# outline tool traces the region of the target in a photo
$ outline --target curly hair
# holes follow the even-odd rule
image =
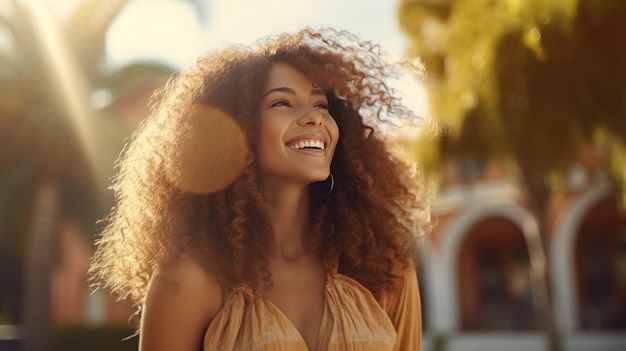
[[[112,186],[117,204],[106,219],[90,269],[91,281],[97,287],[109,287],[118,298],[132,298],[136,303],[143,300],[151,276],[161,268],[185,254],[193,255],[218,276],[224,286],[241,283],[253,286],[272,280],[267,265],[273,236],[267,216],[267,202],[260,188],[259,171],[254,155],[258,128],[257,111],[271,66],[276,62],[287,62],[324,90],[329,101],[329,111],[338,124],[340,136],[331,167],[336,186],[329,196],[320,196],[329,190],[318,183],[310,184],[313,229],[305,241],[309,248],[319,253],[323,267],[328,270],[336,269],[360,282],[378,298],[384,290],[392,288],[400,271],[415,266],[416,238],[430,228],[428,205],[419,173],[393,155],[376,125],[390,121],[415,118],[414,114],[404,106],[387,81],[396,74],[395,65],[387,62],[379,46],[344,31],[306,28],[296,33],[276,35],[257,42],[253,47],[233,46],[209,52],[188,69],[174,76],[153,96],[150,115],[135,132],[117,164],[117,174]],[[228,113],[244,131],[251,154],[242,174],[229,187],[212,194],[193,194],[180,189],[162,172],[175,155],[174,151],[189,130],[189,115],[195,105],[211,105]]]

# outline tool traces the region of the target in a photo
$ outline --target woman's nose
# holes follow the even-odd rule
[[[323,120],[323,117],[319,110],[313,108],[309,108],[299,119],[299,123],[303,125],[321,125]]]

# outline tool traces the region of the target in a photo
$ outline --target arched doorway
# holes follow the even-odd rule
[[[606,198],[592,207],[583,218],[577,232],[575,244],[576,287],[580,314],[580,328],[588,330],[626,330],[626,220],[618,214],[615,198]]]
[[[457,265],[460,307],[461,329],[469,331],[490,330],[527,330],[536,328],[535,310],[532,295],[529,272],[529,258],[525,238],[520,228],[508,219],[494,216],[484,218],[472,225],[467,232],[460,248]]]

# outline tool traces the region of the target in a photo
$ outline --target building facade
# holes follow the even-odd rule
[[[436,230],[424,239],[421,250],[422,263],[419,272],[423,302],[424,336],[424,350],[548,350],[547,338],[541,322],[545,306],[541,302],[541,286],[536,279],[538,266],[544,264],[538,251],[532,250],[541,226],[528,208],[521,188],[507,176],[504,167],[488,166],[482,179],[465,186],[450,176],[434,207]],[[618,188],[599,173],[592,176],[581,168],[573,172],[567,189],[555,196],[550,207],[545,240],[548,290],[551,294],[555,321],[564,350],[626,350],[626,218],[617,206]]]

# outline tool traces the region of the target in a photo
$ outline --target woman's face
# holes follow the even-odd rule
[[[323,91],[314,85],[303,75],[288,63],[274,63],[268,74],[268,81],[259,108],[260,125],[257,149],[257,155],[262,177],[265,182],[273,180],[302,184],[307,184],[328,178],[333,155],[339,136],[338,126],[328,109],[328,101]]]

